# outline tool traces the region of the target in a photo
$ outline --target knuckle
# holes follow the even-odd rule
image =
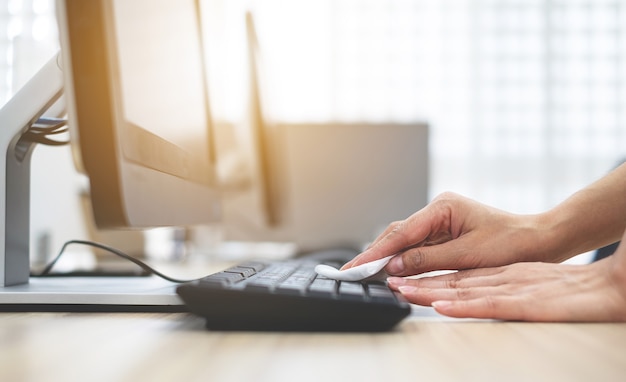
[[[471,298],[472,296],[471,290],[466,288],[456,288],[455,291],[457,298],[463,300]]]
[[[387,237],[388,240],[392,240],[401,243],[401,245],[407,246],[409,245],[409,241],[405,231],[405,227],[406,225],[404,221],[399,221],[391,224],[391,229]]]
[[[450,191],[445,191],[437,196],[433,199],[432,204],[439,205],[449,205],[457,202],[462,198],[460,195]]]
[[[494,312],[497,311],[498,305],[497,301],[495,297],[491,295],[488,295],[484,297],[484,303],[486,310],[490,312]]]
[[[394,231],[401,222],[402,221],[394,221],[390,223],[389,223],[386,228],[382,231],[383,236],[385,236]]]
[[[444,191],[436,197],[435,197],[434,201],[438,201],[455,199],[458,198],[459,195],[453,192],[449,191]]]
[[[419,249],[415,249],[408,252],[403,256],[403,260],[407,266],[410,270],[418,270],[422,268],[426,262],[425,254]]]
[[[397,220],[399,221],[394,221],[389,224],[389,226],[393,229],[399,225],[402,224],[403,221],[401,220]]]
[[[452,279],[448,279],[446,282],[446,287],[449,289],[457,289],[458,287],[458,279],[454,278]]]

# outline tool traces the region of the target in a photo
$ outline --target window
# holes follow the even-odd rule
[[[626,64],[626,4],[618,0],[353,0],[300,1],[259,0],[256,4],[275,85],[274,110],[278,119],[344,121],[428,121],[432,127],[431,152],[432,162],[431,195],[453,190],[505,209],[522,213],[545,210],[605,173],[626,153]]]
[[[431,126],[431,196],[449,189],[512,212],[531,213],[545,210],[606,173],[626,152],[626,3],[620,0],[260,0],[252,1],[268,73],[266,86],[273,118],[285,121],[427,121]],[[3,102],[58,48],[52,0],[9,0],[0,7],[0,98]],[[207,10],[208,32],[220,37],[212,40],[215,54],[209,56],[214,115],[231,120],[243,111],[241,73],[245,73],[243,12],[249,4],[243,0],[203,0]]]
[[[59,48],[57,27],[54,15],[54,0],[8,0],[0,3],[0,104],[4,104],[45,62],[57,52]]]

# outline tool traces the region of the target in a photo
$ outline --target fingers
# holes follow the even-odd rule
[[[409,228],[412,224],[409,220],[401,221],[391,223],[385,230],[365,251],[343,266],[342,269],[347,269],[365,263],[369,262],[398,253],[404,249],[422,241],[428,236],[428,232],[423,228],[413,231]]]
[[[387,269],[395,275],[415,274],[434,269],[459,269],[453,265],[457,263],[463,265],[463,258],[459,261],[454,258],[464,255],[463,251],[455,252],[463,249],[461,245],[446,247],[444,252],[443,244],[458,241],[459,237],[464,236],[476,226],[476,219],[470,216],[480,217],[486,214],[486,207],[459,195],[447,192],[438,196],[428,205],[415,213],[405,220],[392,223],[385,230],[365,251],[343,266],[342,269],[350,268],[365,263],[389,256],[402,253],[403,262],[396,258]],[[446,255],[437,259],[432,259],[438,254]],[[468,248],[476,248],[467,241]],[[470,268],[473,264],[469,263],[465,268]]]
[[[626,321],[626,299],[620,288],[606,276],[609,270],[613,269],[611,262],[605,260],[582,266],[541,263],[519,263],[496,268],[477,269],[457,272],[453,274],[418,279],[388,278],[388,285],[393,289],[398,291],[410,302],[426,306],[430,305],[438,312],[448,316],[461,318],[466,317],[511,320],[552,322],[559,321]]]
[[[412,279],[397,277],[389,277],[388,281],[392,287],[394,286],[411,285],[420,288],[428,288],[432,289],[439,288],[467,288],[499,285],[506,281],[506,275],[503,275],[505,267],[494,267],[492,268],[483,268],[471,269],[434,276]]]
[[[434,270],[454,270],[471,268],[475,268],[481,265],[479,258],[472,254],[470,241],[472,236],[470,236],[432,246],[415,246],[411,248],[406,248],[400,251],[388,264],[384,269],[389,275],[398,276],[402,276],[415,275]],[[342,269],[348,268],[368,262],[378,260],[380,256],[386,253],[385,249],[381,250],[372,249],[365,252],[361,255],[345,265]]]
[[[397,227],[402,224],[402,221],[397,221],[390,223],[388,227],[380,234],[378,236],[368,247],[367,249],[369,249],[375,246],[380,241],[390,233],[395,230],[399,228]]]
[[[432,303],[433,308],[439,313],[447,316],[459,318],[486,318],[506,320],[523,320],[526,315],[524,303],[519,296],[488,296],[467,300],[446,300],[436,301]]]
[[[473,234],[468,234],[460,238],[437,245],[411,248],[406,250],[391,260],[385,269],[389,275],[398,276],[403,276],[416,275],[435,270],[454,270],[475,268],[479,268],[485,266],[484,261],[488,260],[493,261],[485,255],[481,257],[474,244],[476,241]]]
[[[399,287],[399,292],[407,298],[410,298],[412,303],[424,306],[432,306],[433,303],[440,301],[466,301],[491,296],[495,293],[499,295],[503,295],[501,290],[496,287],[468,288],[458,288],[454,289],[450,288],[438,288],[434,289],[426,288],[418,288],[411,286],[403,286]]]
[[[501,267],[459,272],[452,274],[414,280],[392,277],[388,279],[389,286],[398,291],[409,301],[418,305],[431,306],[438,312],[447,316],[461,318],[471,317],[476,318],[488,318],[508,320],[524,319],[527,313],[524,302],[525,296],[515,285],[503,284]]]
[[[501,287],[506,281],[505,275],[502,275],[502,268],[487,268],[483,269],[476,269],[452,273],[444,275],[414,279],[409,279],[397,277],[390,277],[387,279],[389,287],[401,293],[411,302],[419,305],[430,306],[434,301],[445,300],[452,300],[478,298],[496,293],[501,293],[511,294],[515,290],[505,290]]]
[[[434,236],[442,232],[450,232],[449,224],[450,220],[451,209],[446,203],[434,202],[402,221],[395,222],[389,225],[385,230],[365,251],[343,266],[342,269],[350,268],[355,266],[399,253],[413,247],[418,247],[424,244],[430,236]]]

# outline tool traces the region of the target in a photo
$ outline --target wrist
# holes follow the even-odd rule
[[[559,262],[571,257],[570,252],[565,248],[563,244],[566,240],[560,223],[549,213],[543,213],[541,214],[519,216],[514,224],[516,233],[514,240],[513,248],[518,248],[519,252],[515,256],[519,261],[530,262]]]
[[[604,244],[598,240],[598,235],[592,232],[593,226],[589,224],[589,220],[563,209],[557,207],[544,213],[537,215],[537,225],[541,231],[539,235],[542,239],[545,251],[546,260],[553,262],[561,262],[579,254],[595,249]]]

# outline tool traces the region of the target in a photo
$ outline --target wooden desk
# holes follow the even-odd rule
[[[435,317],[411,317],[401,323],[394,332],[377,334],[231,333],[205,331],[202,319],[185,314],[89,313],[0,313],[0,381],[255,381],[394,381],[409,380],[432,381],[623,381],[626,377],[626,324],[544,324],[446,320]]]

